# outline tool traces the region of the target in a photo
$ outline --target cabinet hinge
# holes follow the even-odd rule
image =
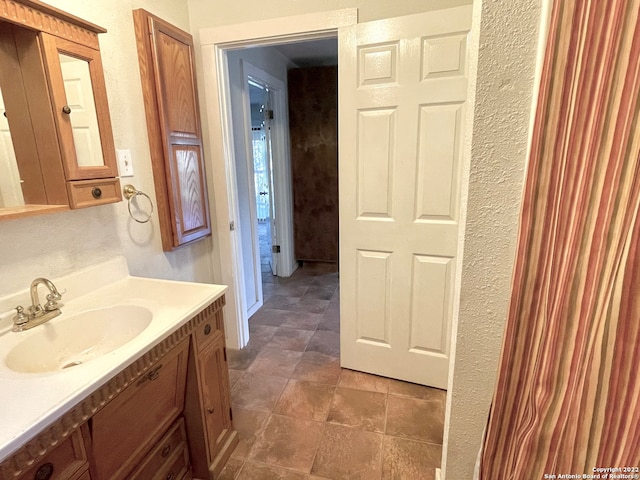
[[[264,118],[268,120],[273,120],[274,118],[274,113],[272,109],[266,109],[262,112],[264,113]]]
[[[280,253],[281,249],[280,250],[280,245],[273,245],[272,248],[272,253]]]
[[[233,421],[233,412],[232,408],[229,408],[229,416],[231,421]]]
[[[235,222],[233,221],[231,221],[229,225],[230,229],[230,231],[234,231],[235,229]]]
[[[227,360],[227,356],[226,347],[223,348],[224,359],[225,363]]]

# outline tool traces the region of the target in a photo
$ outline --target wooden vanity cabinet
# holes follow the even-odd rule
[[[237,433],[233,430],[224,332],[223,308],[225,300],[222,295],[150,350],[121,371],[0,465],[0,480],[176,480],[190,479],[217,480],[227,460],[238,442]],[[36,476],[36,472],[48,462],[55,466],[51,477],[45,471]],[[68,431],[69,424],[76,430]]]
[[[217,478],[238,441],[237,434],[232,428],[232,414],[230,406],[230,394],[222,312],[224,297],[200,313],[201,321],[192,334],[193,341],[189,359],[185,413],[193,473],[196,478]]]

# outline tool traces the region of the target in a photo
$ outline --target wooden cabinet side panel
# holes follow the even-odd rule
[[[158,107],[155,83],[155,76],[149,25],[148,14],[145,10],[138,9],[133,11],[134,26],[138,56],[138,61],[141,79],[148,138],[151,156],[157,208],[159,219],[162,244],[164,251],[169,251],[174,249],[172,222],[173,216],[169,199],[166,168],[164,159],[165,155],[160,124],[160,116]]]

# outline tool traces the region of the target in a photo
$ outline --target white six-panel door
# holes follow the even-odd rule
[[[447,387],[454,273],[458,252],[462,132],[467,92],[467,37],[471,24],[471,6],[455,8],[359,24],[339,30],[339,140],[341,365],[345,367],[441,388]]]

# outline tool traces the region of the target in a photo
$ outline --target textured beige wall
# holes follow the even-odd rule
[[[323,11],[357,7],[359,11],[359,21],[368,21],[457,6],[471,4],[473,0],[318,0],[314,1],[304,0],[274,0],[267,3],[260,0],[228,1],[198,0],[189,0],[189,5],[191,20],[191,27],[195,37],[201,28],[240,23],[251,21],[305,14]]]
[[[539,0],[512,0],[508,2],[485,1],[474,4],[474,35],[479,34],[480,50],[476,49],[477,73],[470,168],[468,182],[465,234],[461,278],[461,298],[453,348],[448,403],[448,422],[445,428],[445,462],[443,466],[444,478],[454,480],[471,479],[491,403],[509,300],[529,135],[541,9]]]
[[[161,245],[157,214],[148,224],[138,224],[129,218],[126,202],[32,218],[0,222],[0,295],[26,288],[34,277],[40,276],[55,277],[118,255],[125,255],[134,274],[184,280],[211,281],[213,277],[211,265],[211,238],[171,253],[163,253]],[[109,32],[100,36],[100,41],[116,149],[131,149],[136,177],[124,179],[124,183],[131,183],[155,199],[135,41],[131,12],[133,8],[143,7],[184,28],[190,27],[186,1],[164,0],[48,0],[50,4],[106,28]]]

